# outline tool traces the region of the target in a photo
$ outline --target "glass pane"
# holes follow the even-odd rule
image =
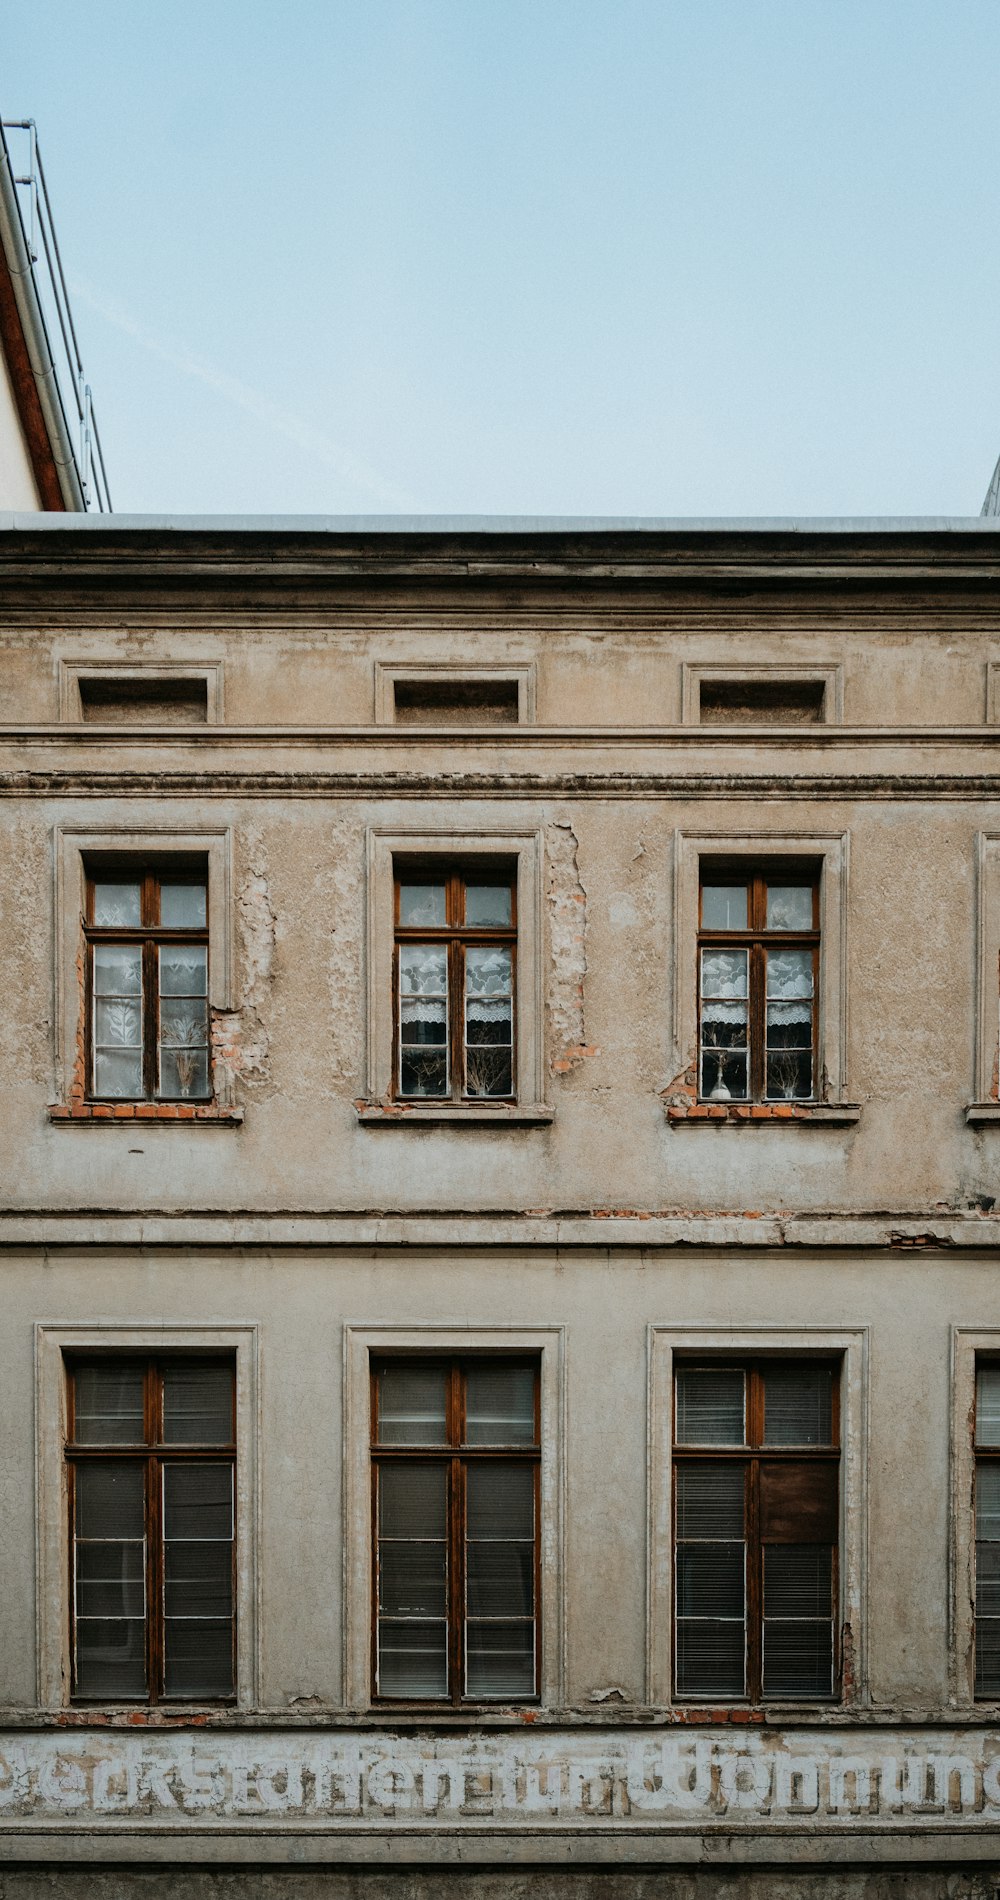
[[[94,1619],[79,1617],[76,1626],[76,1691],[80,1696],[110,1700],[119,1699],[144,1698],[146,1691],[145,1650],[145,1625],[142,1619]]]
[[[379,1626],[379,1692],[386,1696],[429,1698],[446,1696],[447,1692],[447,1623],[404,1621],[396,1623],[381,1619]]]
[[[763,1627],[763,1692],[766,1697],[786,1697],[792,1699],[831,1695],[833,1687],[833,1634],[831,1621],[828,1614],[825,1620],[766,1620]]]
[[[232,1613],[232,1595],[233,1545],[231,1540],[216,1541],[174,1541],[166,1543],[164,1556],[165,1568],[165,1612],[168,1617],[203,1618],[229,1618]]]
[[[813,929],[813,891],[811,886],[796,886],[768,885],[767,894],[766,925],[769,930],[789,930],[794,931],[809,930]]]
[[[79,1367],[74,1376],[74,1437],[76,1443],[117,1443],[140,1444],[145,1440],[144,1413],[144,1376],[142,1367],[109,1362],[98,1366]]]
[[[975,1689],[977,1696],[1000,1697],[1000,1619],[979,1618],[976,1625],[976,1670]]]
[[[208,1038],[207,1033],[208,1027],[207,1004],[201,997],[181,1000],[164,998],[160,1006],[160,1037],[162,1045],[181,1048],[206,1045]]]
[[[534,1470],[529,1464],[497,1463],[469,1465],[467,1476],[467,1538],[530,1540],[534,1537]]]
[[[160,1056],[160,1078],[159,1095],[165,1099],[204,1099],[210,1096],[211,1090],[208,1068],[208,1057],[206,1049],[162,1050]]]
[[[383,1537],[440,1539],[446,1535],[446,1469],[444,1465],[407,1463],[403,1464],[380,1464],[378,1472],[379,1525]]]
[[[737,1619],[742,1622],[745,1606],[745,1561],[743,1543],[728,1545],[681,1545],[677,1554],[677,1613],[682,1617]]]
[[[110,1461],[77,1466],[75,1475],[76,1533],[79,1539],[143,1540],[145,1533],[144,1510],[144,1465],[140,1462]]]
[[[702,928],[706,930],[731,930],[746,929],[748,920],[747,889],[745,885],[706,885],[702,885]]]
[[[76,1616],[118,1619],[143,1619],[145,1612],[145,1591],[144,1587],[145,1547],[143,1542],[78,1542],[76,1553]]]
[[[444,945],[408,944],[399,945],[399,965],[400,991],[403,996],[442,996],[447,994],[447,951]]]
[[[233,1436],[233,1375],[230,1367],[186,1363],[180,1361],[166,1364],[163,1371],[163,1421],[164,1441],[168,1443],[229,1444]]]
[[[466,1633],[466,1693],[470,1696],[530,1696],[534,1694],[534,1625],[469,1622]]]
[[[679,1695],[728,1696],[742,1697],[745,1692],[745,1630],[742,1620],[678,1619],[676,1627],[677,1691]]]
[[[466,992],[471,1012],[475,1007],[481,1020],[489,1020],[487,998],[508,998],[511,992],[512,974],[512,954],[509,946],[472,945],[466,948],[465,958]],[[501,1011],[495,1014],[496,1020],[503,1020],[507,1012]]]
[[[701,952],[701,993],[704,998],[745,999],[748,993],[748,951],[744,949],[725,950],[704,948]]]
[[[676,1435],[678,1443],[740,1445],[745,1439],[744,1373],[738,1369],[681,1367],[676,1373]]]
[[[381,1544],[379,1554],[379,1600],[382,1611],[392,1617],[442,1618],[446,1613],[447,1555],[445,1541],[385,1541]]]
[[[448,1076],[448,1060],[446,1051],[437,1054],[408,1047],[401,1052],[400,1091],[404,1097],[425,1098],[438,1098],[447,1096],[449,1091]]]
[[[445,999],[424,1001],[410,1000],[404,997],[401,1007],[401,1039],[407,1050],[424,1046],[443,1047],[447,1041],[447,1012]]]
[[[766,1095],[769,1100],[779,1101],[808,1100],[812,1099],[812,1062],[811,1051],[784,1050],[768,1053],[766,1067]]]
[[[832,1549],[827,1545],[765,1545],[764,1550],[764,1614],[766,1618],[830,1617],[832,1610]]]
[[[745,1049],[747,1045],[748,1005],[744,1002],[704,1001],[702,1009],[702,1043],[706,1048]]]
[[[164,1534],[168,1540],[227,1540],[233,1535],[233,1470],[229,1464],[192,1463],[188,1464],[165,1464],[163,1470]]]
[[[678,1540],[742,1540],[744,1533],[744,1463],[686,1462],[675,1467],[677,1511],[676,1522]]]
[[[205,926],[207,914],[207,892],[204,882],[184,883],[169,883],[163,882],[160,892],[160,924],[167,928],[197,928]]]
[[[495,1364],[470,1365],[466,1377],[466,1416],[465,1439],[468,1444],[488,1444],[535,1443],[535,1373],[531,1367],[499,1366]]]
[[[790,1366],[768,1366],[763,1373],[765,1412],[763,1442],[767,1445],[819,1446],[832,1444],[832,1413],[833,1373],[830,1367]]]
[[[114,1053],[117,1049],[142,1050],[142,1014],[139,1000],[102,1000],[98,998],[95,1002],[94,1025],[94,1039],[97,1050]]]
[[[224,1697],[233,1694],[233,1628],[230,1620],[176,1620],[166,1617],[164,1633],[164,1687],[167,1696],[189,1698]]]
[[[1000,1445],[1000,1365],[982,1364],[977,1368],[976,1393],[976,1443],[985,1446]]]
[[[747,1054],[730,1054],[714,1049],[704,1049],[701,1056],[700,1092],[702,1099],[724,1101],[731,1099],[742,1100],[747,1098]]]
[[[534,1600],[534,1543],[480,1541],[469,1543],[467,1551],[467,1611],[470,1616],[501,1618],[532,1616]]]
[[[172,944],[159,947],[160,992],[162,996],[175,996],[198,997],[207,995],[207,946],[203,944]]]
[[[512,914],[512,894],[510,885],[493,885],[468,883],[465,892],[465,921],[468,926],[477,927],[496,925],[510,926]]]
[[[976,1615],[1000,1616],[1000,1544],[980,1541],[976,1547]]]
[[[1000,1462],[978,1461],[976,1467],[976,1538],[992,1541],[1000,1541]]]
[[[441,1367],[407,1365],[386,1366],[378,1372],[378,1439],[379,1443],[422,1444],[444,1444],[447,1440],[446,1415],[446,1373]]]
[[[99,1052],[95,1055],[94,1068],[94,1091],[97,1096],[116,1099],[135,1100],[143,1098],[141,1059],[139,1054],[114,1054]]]
[[[141,947],[137,945],[119,944],[94,944],[93,951],[94,991],[96,996],[139,996],[141,992]]]
[[[443,926],[446,921],[446,888],[443,883],[409,884],[400,883],[399,923],[406,927],[430,927]]]
[[[811,999],[804,999],[797,1002],[768,1002],[767,1007],[767,1046],[771,1050],[792,1049],[807,1049],[811,1048],[813,1015]]]
[[[96,925],[107,928],[127,928],[139,925],[141,921],[141,885],[137,880],[124,882],[94,881],[93,921]]]
[[[809,950],[767,950],[766,955],[767,981],[767,999],[788,1000],[811,998],[813,994],[813,952]]]

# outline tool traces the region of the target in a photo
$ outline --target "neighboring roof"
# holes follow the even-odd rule
[[[478,515],[374,515],[88,515],[32,514],[0,512],[0,532],[67,531],[103,534],[113,539],[119,535],[200,534],[354,537],[361,536],[463,536],[518,537],[633,534],[643,536],[758,535],[857,536],[868,534],[903,536],[956,535],[987,536],[1000,534],[1000,517],[971,516],[903,517],[582,517]]]
[[[981,513],[984,518],[1000,517],[1000,459],[998,459],[983,505]]]

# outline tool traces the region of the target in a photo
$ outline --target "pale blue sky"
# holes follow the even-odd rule
[[[978,513],[1000,445],[1000,0],[441,0],[168,0],[34,0],[6,12],[0,97],[4,117],[35,117],[118,510],[173,512],[489,512],[689,515]]]

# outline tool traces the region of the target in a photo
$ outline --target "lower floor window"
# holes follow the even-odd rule
[[[235,1462],[234,1367],[230,1360],[178,1357],[140,1360],[103,1356],[74,1363],[69,1371],[67,1458],[71,1537],[73,1694],[82,1700],[226,1700],[234,1695],[234,1496]]]
[[[372,1425],[374,1632],[375,1690],[377,1697],[451,1702],[534,1699],[539,1690],[538,1617],[540,1434],[538,1362],[472,1357],[447,1361],[414,1358],[376,1363],[372,1373]]]
[[[678,1364],[674,1380],[674,1680],[677,1697],[755,1702],[830,1697],[835,1692],[839,1466],[838,1387],[832,1365],[776,1360],[753,1364]]]
[[[977,1367],[975,1428],[976,1632],[975,1661],[975,1689],[977,1696],[992,1699],[1000,1697],[1000,1364],[987,1362]]]

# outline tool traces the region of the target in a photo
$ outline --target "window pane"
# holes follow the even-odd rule
[[[976,1441],[978,1445],[989,1446],[1000,1445],[1000,1365],[982,1364],[977,1368],[976,1393]]]
[[[833,1554],[829,1546],[783,1545],[764,1547],[763,1688],[765,1695],[795,1698],[831,1694],[833,1687],[833,1641],[832,1600]]]
[[[229,1444],[233,1436],[233,1375],[230,1367],[168,1362],[163,1368],[163,1439],[168,1443]]]
[[[382,1537],[423,1538],[442,1539],[446,1534],[446,1469],[444,1465],[407,1463],[399,1465],[382,1463],[378,1471],[379,1524]]]
[[[469,946],[465,951],[466,1019],[466,1093],[476,1097],[509,1095],[512,1091],[512,1046],[513,1034],[512,955],[508,947]]]
[[[742,1697],[745,1692],[745,1627],[742,1620],[678,1619],[676,1628],[677,1692],[681,1696],[701,1695],[711,1698],[726,1696]]]
[[[143,1094],[140,1054],[130,1055],[99,1053],[95,1056],[94,1091],[97,1096],[116,1099],[131,1100],[141,1099]]]
[[[678,1369],[676,1377],[676,1435],[678,1443],[738,1445],[744,1443],[744,1373],[737,1369],[709,1369],[684,1367]]]
[[[706,930],[731,930],[746,929],[748,920],[747,889],[745,885],[706,885],[702,886],[702,928]]]
[[[79,1444],[98,1443],[142,1444],[145,1439],[144,1412],[144,1376],[142,1367],[109,1362],[98,1366],[80,1367],[74,1375],[74,1439]]]
[[[477,927],[496,925],[510,926],[512,914],[512,894],[510,885],[493,885],[468,883],[465,889],[465,921],[468,926]]]
[[[733,999],[746,999],[748,992],[748,951],[744,949],[723,950],[703,948],[701,952],[701,993],[704,998]],[[785,955],[798,953],[775,953]]]
[[[469,1622],[466,1634],[466,1693],[470,1696],[501,1696],[524,1697],[534,1694],[534,1625]]]
[[[209,1078],[207,1049],[174,1050],[160,1049],[160,1081],[159,1094],[164,1100],[204,1099],[210,1096],[211,1090]]]
[[[446,1376],[443,1368],[409,1365],[383,1367],[378,1374],[378,1442],[385,1444],[444,1444],[447,1440],[446,1411]]]
[[[832,1444],[832,1411],[833,1373],[829,1367],[791,1366],[767,1366],[763,1375],[765,1409],[764,1440],[765,1445],[819,1446]]]
[[[104,1000],[95,997],[94,1038],[96,1050],[113,1054],[118,1050],[142,1051],[142,1014],[139,1000]]]
[[[832,1609],[832,1549],[827,1545],[766,1545],[764,1549],[764,1614],[766,1618],[830,1617]]]
[[[446,922],[446,886],[442,883],[411,884],[401,883],[399,889],[400,902],[399,907],[400,925],[408,927],[430,927],[443,926]]]
[[[167,1617],[229,1618],[232,1613],[232,1540],[206,1541],[175,1541],[167,1542],[165,1554],[164,1605]]]
[[[700,1094],[702,1099],[719,1101],[746,1099],[748,1093],[747,1078],[747,1053],[734,1054],[710,1047],[702,1049],[701,1060]]]
[[[1000,1463],[978,1461],[976,1468],[976,1538],[992,1541],[1000,1541]]]
[[[136,945],[106,943],[93,945],[94,992],[96,996],[121,997],[139,996],[141,992],[141,947]]]
[[[160,891],[160,924],[167,928],[196,928],[205,926],[207,893],[204,882],[184,883],[171,883],[163,882]]]
[[[534,1538],[534,1471],[531,1465],[498,1462],[470,1465],[467,1474],[467,1538],[530,1540]]]
[[[170,944],[159,947],[160,996],[204,997],[207,993],[207,946],[203,944]]]
[[[168,1616],[165,1620],[164,1637],[164,1690],[168,1697],[198,1698],[230,1696],[233,1692],[233,1627],[230,1620],[177,1620]]]
[[[980,1696],[1000,1696],[1000,1619],[985,1618],[976,1620],[976,1694]]]
[[[529,1542],[472,1541],[467,1547],[467,1614],[472,1617],[506,1618],[532,1616],[534,1601],[534,1543]]]
[[[742,1461],[730,1463],[685,1462],[676,1466],[677,1539],[740,1540],[744,1534],[744,1465]]]
[[[208,1020],[207,1003],[203,998],[178,999],[161,998],[159,1017],[159,1093],[167,1098],[205,1097],[209,1092]]]
[[[443,946],[405,945],[399,947],[400,1017],[400,1086],[403,1095],[440,1096],[448,1093],[447,952]]]
[[[447,1548],[444,1540],[400,1541],[384,1539],[379,1550],[379,1600],[382,1611],[389,1617],[443,1618],[446,1614]]]
[[[531,1367],[484,1365],[470,1365],[466,1377],[466,1416],[465,1439],[468,1444],[490,1444],[535,1443],[535,1373]]]
[[[977,1615],[1000,1616],[1000,1543],[978,1541],[976,1548],[976,1584],[977,1588],[976,1605]]]
[[[813,952],[809,950],[768,950],[766,954],[767,976],[767,996],[769,1000],[789,1001],[810,998],[813,994]]]
[[[794,1699],[831,1695],[833,1687],[833,1635],[831,1621],[827,1620],[765,1621],[763,1631],[763,1692],[765,1696]]]
[[[767,894],[766,925],[769,930],[788,930],[792,931],[811,930],[813,926],[813,890],[811,886],[796,886],[768,885]]]
[[[76,1693],[82,1697],[106,1699],[145,1699],[146,1690],[145,1647],[145,1625],[141,1619],[94,1619],[79,1617],[76,1626]]]
[[[141,921],[140,897],[141,887],[139,881],[113,882],[95,880],[94,888],[93,920],[96,925],[107,928],[127,928],[139,925]]]
[[[76,1612],[78,1617],[109,1619],[143,1619],[145,1614],[145,1547],[143,1542],[78,1542],[76,1553]]]
[[[682,1617],[737,1619],[742,1622],[745,1605],[745,1554],[742,1542],[728,1545],[682,1545],[677,1550],[677,1614]]]
[[[447,1694],[447,1624],[442,1621],[411,1621],[393,1622],[382,1619],[379,1626],[378,1688],[381,1695],[419,1698],[442,1697]]]
[[[144,1465],[139,1462],[111,1461],[77,1466],[75,1477],[76,1515],[76,1534],[79,1539],[143,1540],[145,1533],[144,1510]]]
[[[233,1471],[231,1465],[209,1463],[171,1464],[163,1466],[164,1534],[167,1540],[228,1540],[233,1535]]]

